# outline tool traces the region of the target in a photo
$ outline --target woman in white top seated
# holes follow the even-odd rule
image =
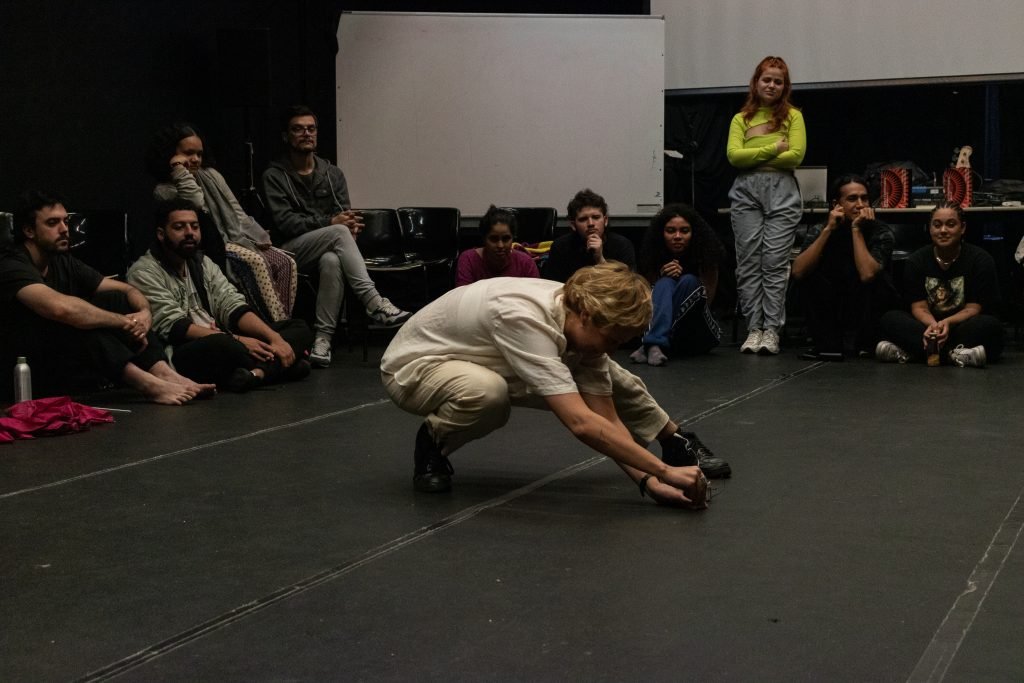
[[[221,174],[209,164],[202,136],[196,127],[186,123],[176,123],[158,130],[147,154],[147,165],[158,183],[154,190],[154,199],[163,200],[180,197],[191,201],[201,213],[200,218],[213,225],[224,241],[227,273],[261,316],[271,322],[290,318],[295,299],[297,274],[295,262],[287,253],[272,246],[269,233],[244,211]]]

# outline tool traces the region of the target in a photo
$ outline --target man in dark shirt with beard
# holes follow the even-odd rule
[[[110,382],[125,384],[139,391],[151,402],[179,406],[198,396],[214,393],[214,386],[199,384],[177,374],[166,361],[163,348],[151,330],[152,321],[148,302],[138,290],[123,282],[102,276],[99,272],[71,256],[67,212],[60,197],[32,190],[23,195],[14,214],[14,243],[0,256],[0,317],[5,323],[0,345],[0,363],[4,369],[13,367],[15,356],[26,356],[33,370],[35,395],[42,396],[65,393],[85,370]],[[9,389],[13,382],[2,382]]]

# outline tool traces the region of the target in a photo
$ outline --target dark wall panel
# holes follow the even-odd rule
[[[248,186],[245,139],[254,140],[257,174],[277,152],[275,111],[290,103],[304,101],[333,117],[335,3],[316,0],[289,2],[209,2],[184,0],[174,3],[107,1],[86,3],[10,0],[0,4],[0,26],[4,26],[0,62],[0,90],[3,94],[3,137],[0,150],[0,207],[10,206],[19,192],[30,187],[52,187],[67,196],[69,208],[128,210],[136,254],[150,237],[151,180],[141,161],[151,133],[159,126],[178,120],[192,121],[206,133],[208,147],[236,191]],[[223,30],[234,36],[266,36],[264,43],[234,40],[224,55]],[[334,150],[333,140],[323,140],[324,150]]]

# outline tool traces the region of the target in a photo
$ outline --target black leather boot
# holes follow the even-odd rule
[[[423,423],[417,433],[415,446],[414,461],[414,490],[422,492],[443,492],[451,489],[451,476],[454,470],[447,457],[442,455],[440,446],[435,443],[426,423]]]

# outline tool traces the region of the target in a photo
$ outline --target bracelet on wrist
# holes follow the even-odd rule
[[[655,475],[649,474],[646,474],[639,480],[638,485],[640,492],[642,498],[646,496],[647,492],[647,488],[648,480]]]

